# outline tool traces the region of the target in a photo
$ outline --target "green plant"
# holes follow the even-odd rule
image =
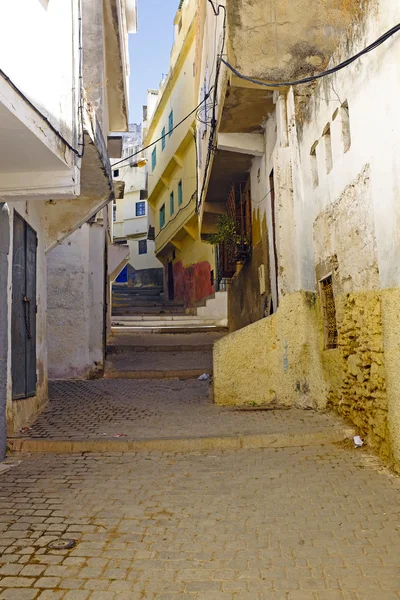
[[[230,247],[234,246],[237,242],[236,240],[237,236],[235,223],[233,218],[230,216],[225,214],[219,216],[217,222],[216,227],[217,231],[214,233],[209,235],[207,242],[213,245],[218,245],[223,243]]]
[[[216,225],[217,232],[209,235],[207,241],[213,245],[225,244],[228,248],[232,249],[238,246],[248,246],[249,244],[247,237],[238,233],[234,219],[230,216],[225,214],[219,216]]]

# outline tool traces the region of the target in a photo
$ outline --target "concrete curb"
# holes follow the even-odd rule
[[[107,347],[107,354],[118,355],[125,353],[148,352],[158,352],[156,353],[165,352],[163,353],[172,352],[212,352],[213,348],[213,344],[205,345],[174,345],[152,346],[129,344],[130,345],[118,344],[114,345],[110,344]]]
[[[75,453],[94,452],[98,453],[155,451],[164,452],[190,452],[197,451],[277,448],[296,447],[337,443],[350,438],[355,434],[352,428],[328,428],[324,430],[303,433],[251,434],[232,436],[216,436],[193,438],[154,439],[144,440],[87,440],[77,441],[40,439],[8,438],[8,445],[12,451],[26,453]]]
[[[207,369],[181,370],[156,370],[152,371],[148,370],[144,371],[128,371],[106,370],[104,374],[104,379],[194,379],[200,377],[203,373],[211,374],[213,370],[205,368]]]

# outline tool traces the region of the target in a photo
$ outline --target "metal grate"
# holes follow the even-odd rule
[[[332,276],[330,275],[320,281],[321,297],[322,304],[324,325],[325,345],[325,349],[337,348],[338,337],[335,302],[334,297]]]

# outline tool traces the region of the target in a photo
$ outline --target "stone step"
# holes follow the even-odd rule
[[[338,443],[347,440],[354,434],[354,430],[350,428],[337,426],[339,427],[327,427],[318,431],[306,432],[268,433],[240,434],[223,436],[219,435],[210,436],[151,439],[130,439],[78,440],[44,439],[8,438],[7,443],[10,449],[15,452],[30,453],[40,452],[47,453],[73,453],[94,452],[98,453],[121,452],[147,452],[151,451],[168,452],[204,452],[216,450],[230,450],[276,448],[288,448]]]
[[[129,333],[164,334],[178,334],[211,333],[227,333],[227,327],[216,325],[184,325],[184,326],[175,324],[167,325],[149,326],[144,323],[126,324],[119,325],[117,320],[114,320],[112,326],[112,332],[114,333],[123,332],[129,334]]]
[[[203,368],[205,369],[187,369],[165,370],[134,370],[130,371],[126,370],[122,371],[113,369],[106,369],[104,373],[104,379],[134,379],[138,380],[147,379],[151,380],[158,379],[179,379],[183,380],[192,379],[196,379],[205,373],[211,375],[211,369]]]
[[[165,353],[174,352],[182,352],[186,353],[191,352],[212,352],[213,348],[213,344],[197,344],[163,345],[157,346],[151,345],[138,345],[133,343],[131,344],[118,345],[111,344],[107,345],[107,354],[114,355],[137,352],[167,352]]]
[[[204,318],[191,315],[155,315],[151,316],[143,315],[118,315],[118,321],[130,324],[141,323],[145,323],[151,326],[156,326],[160,324],[165,325],[169,324],[190,325],[211,325],[215,324],[215,320],[211,318]],[[114,320],[114,314],[111,319]]]
[[[184,308],[178,307],[164,307],[160,306],[158,307],[150,306],[146,307],[140,306],[117,306],[113,304],[112,308],[112,312],[113,316],[118,316],[153,315],[157,316],[168,315],[176,315],[181,316],[192,315],[192,312],[186,312]]]

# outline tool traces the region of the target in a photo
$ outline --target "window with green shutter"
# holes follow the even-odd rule
[[[157,160],[156,147],[155,147],[152,152],[152,171],[154,171],[156,166]]]
[[[170,215],[173,215],[174,213],[174,194],[175,193],[171,192],[170,197]]]
[[[165,149],[166,145],[166,131],[165,127],[163,127],[162,132],[162,152]]]
[[[165,203],[160,209],[159,213],[160,229],[161,229],[164,227],[165,223]]]
[[[182,181],[181,179],[178,184],[178,206],[182,205],[183,199]]]
[[[173,111],[171,111],[169,115],[168,123],[169,127],[169,136],[173,135],[172,134],[173,126]]]

